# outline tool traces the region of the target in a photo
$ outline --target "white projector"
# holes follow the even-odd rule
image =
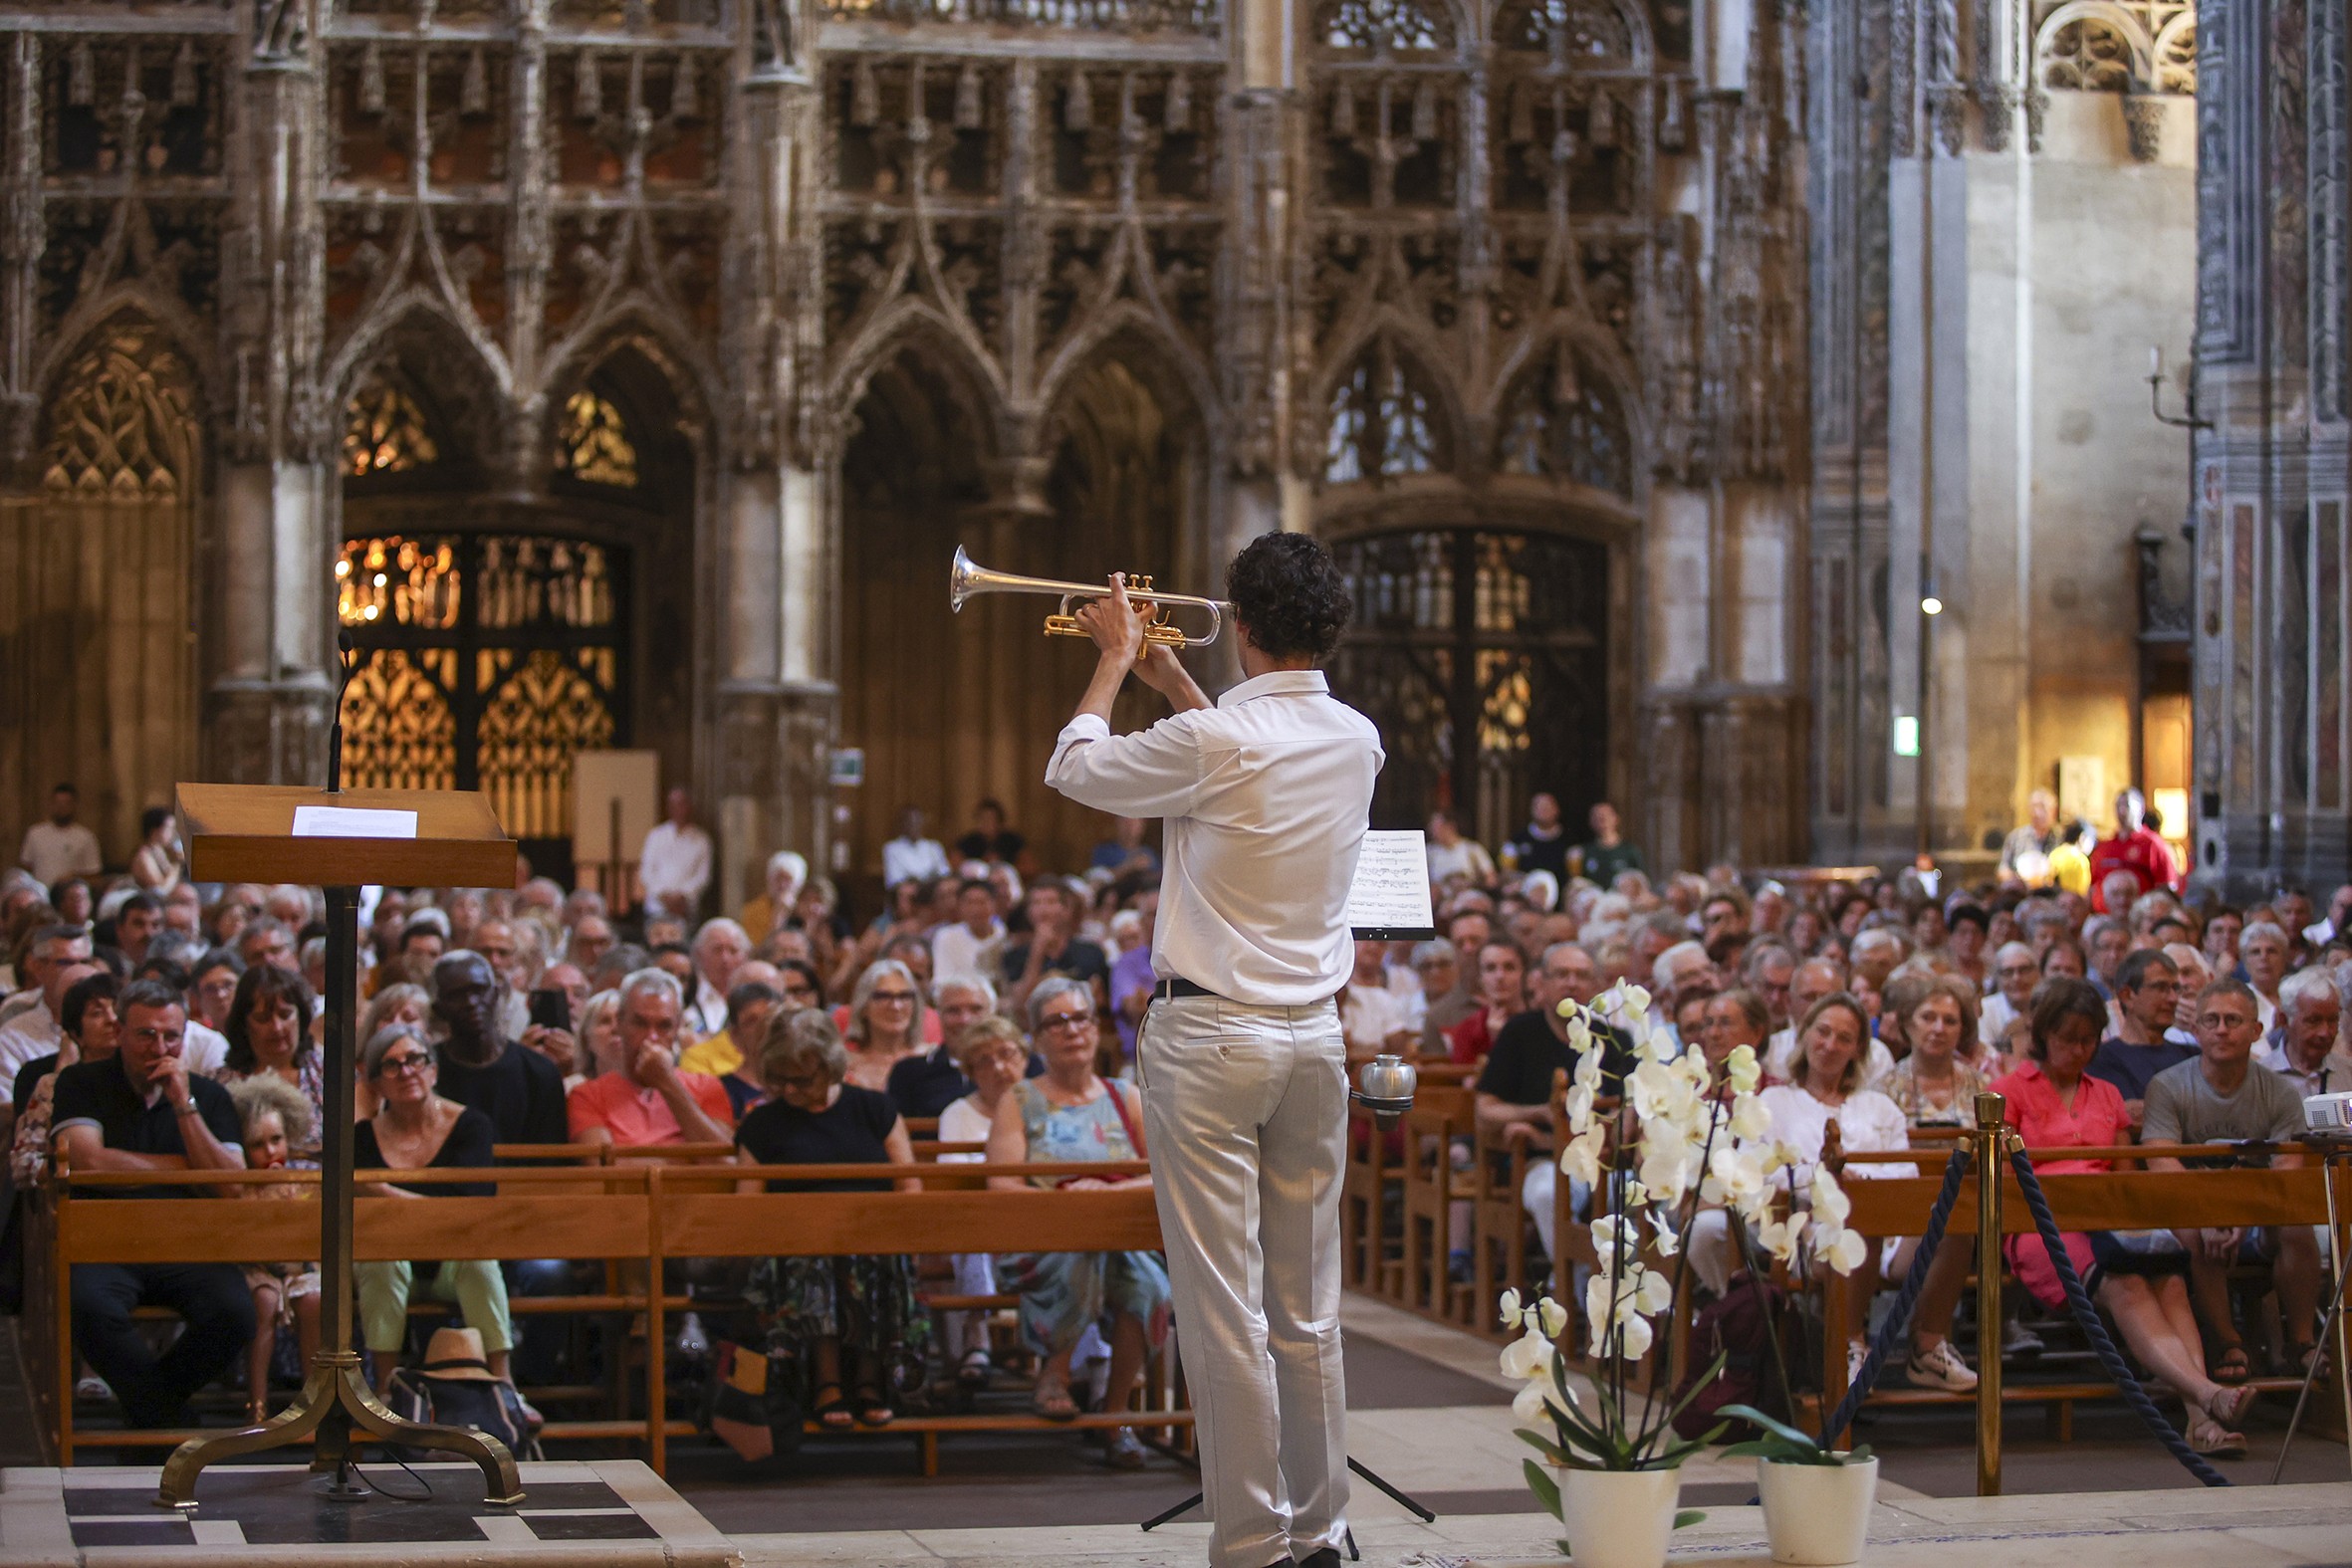
[[[2306,1097],[2303,1102],[2306,1125],[2314,1133],[2352,1134],[2352,1092],[2339,1092]]]

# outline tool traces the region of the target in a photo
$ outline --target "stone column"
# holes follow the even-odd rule
[[[817,101],[797,8],[772,1],[747,9],[746,62],[733,128],[738,203],[724,283],[723,343],[733,384],[721,495],[716,601],[721,615],[713,800],[719,828],[716,875],[722,910],[739,903],[769,853],[796,848],[821,873],[835,870],[829,768],[837,713],[835,681],[838,504],[832,483],[840,433],[823,405],[821,305],[808,281],[815,276],[817,228],[806,193],[816,189]]]
[[[220,526],[206,688],[201,766],[206,777],[227,782],[323,784],[336,676],[333,554],[337,534],[335,416],[317,379],[323,335],[323,241],[316,193],[323,173],[316,40],[302,32],[297,15],[293,26],[243,40],[246,64],[240,81],[242,137],[232,147],[235,229],[224,241],[225,305],[234,397],[219,488]]]
[[[2319,898],[2347,875],[2346,570],[2352,449],[2352,362],[2348,362],[2348,169],[2347,21],[2341,4],[2290,0],[2204,0],[2199,9],[2198,412],[2213,425],[2196,436],[2192,501],[2197,553],[2194,609],[2195,882],[2240,902],[2262,897],[2280,880],[2306,886]]]
[[[1311,528],[1311,495],[1304,469],[1314,442],[1304,433],[1315,417],[1300,404],[1311,355],[1306,324],[1295,311],[1301,242],[1296,197],[1304,188],[1299,31],[1302,14],[1296,0],[1245,0],[1235,8],[1237,103],[1232,124],[1237,140],[1231,233],[1236,260],[1233,308],[1225,340],[1226,401],[1234,416],[1233,479],[1229,487],[1225,555],[1260,533]]]

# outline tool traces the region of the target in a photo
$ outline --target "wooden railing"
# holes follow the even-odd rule
[[[657,1287],[665,1261],[690,1258],[1158,1249],[1161,1243],[1154,1198],[1148,1189],[988,1191],[989,1177],[1133,1177],[1149,1170],[1144,1163],[754,1167],[695,1164],[708,1150],[579,1149],[588,1165],[508,1165],[488,1170],[360,1170],[355,1180],[417,1186],[495,1182],[496,1196],[407,1200],[362,1197],[355,1202],[353,1256],[360,1261],[423,1257],[606,1259],[605,1292],[510,1300],[515,1314],[585,1312],[642,1315],[642,1420],[550,1422],[543,1437],[640,1439],[655,1470],[665,1467],[667,1440],[696,1430],[666,1417],[666,1316],[690,1303]],[[299,1202],[256,1203],[233,1194],[263,1182],[317,1182],[317,1172],[63,1173],[34,1200],[28,1236],[27,1341],[36,1361],[35,1397],[61,1465],[74,1464],[78,1448],[171,1446],[186,1432],[75,1431],[71,1266],[99,1262],[245,1262],[316,1257],[320,1244],[319,1207]],[[1176,1433],[1190,1427],[1173,1355],[1164,1355],[1142,1411],[1094,1413],[1077,1424]],[[875,1431],[916,1436],[931,1473],[940,1433],[1064,1425],[1026,1415],[909,1416]],[[737,1193],[738,1181],[871,1182],[879,1176],[920,1182],[920,1191]],[[160,1184],[221,1191],[220,1197],[139,1198],[135,1189]],[[570,1147],[530,1146],[501,1151],[517,1157],[560,1158]],[[933,1303],[944,1310],[978,1304],[956,1298]]]

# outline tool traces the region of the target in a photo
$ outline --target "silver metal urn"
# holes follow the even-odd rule
[[[1385,1131],[1395,1127],[1413,1103],[1418,1081],[1417,1069],[1410,1063],[1395,1054],[1380,1054],[1360,1067],[1351,1099],[1372,1112],[1378,1129]]]

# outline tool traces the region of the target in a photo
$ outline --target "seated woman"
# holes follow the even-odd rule
[[[1901,1022],[1910,1053],[1899,1063],[1884,1089],[1914,1127],[1969,1128],[1975,1127],[1975,1097],[1987,1084],[1973,1059],[1977,1052],[1977,999],[1973,986],[1957,976],[1926,977],[1924,987],[1909,997],[1909,1010]],[[1889,987],[1890,1002],[1900,989]]]
[[[1762,1063],[1770,1027],[1768,1007],[1756,992],[1736,987],[1705,998],[1697,1029],[1681,1036],[1701,1051],[1719,1095],[1725,1087],[1724,1067],[1739,1045],[1748,1045]]]
[[[762,1257],[753,1262],[745,1294],[761,1314],[770,1356],[790,1363],[804,1407],[825,1428],[882,1427],[896,1418],[891,1396],[921,1387],[930,1320],[916,1302],[914,1261],[905,1255]],[[735,1134],[740,1159],[758,1165],[914,1165],[912,1143],[904,1122],[884,1093],[844,1082],[850,1061],[836,1028],[823,1009],[808,1008],[775,1013],[759,1052],[762,1078],[771,1098],[746,1113]],[[764,1183],[769,1193],[915,1191],[918,1181],[877,1176],[874,1180],[821,1181],[775,1178]],[[738,1192],[760,1193],[764,1185],[755,1178],[739,1183]]]
[[[1771,1137],[1795,1151],[1801,1163],[1789,1174],[1794,1190],[1802,1192],[1824,1147],[1828,1123],[1839,1124],[1842,1148],[1849,1153],[1891,1152],[1910,1148],[1910,1122],[1887,1095],[1861,1086],[1868,1025],[1862,1004],[1848,993],[1821,998],[1808,1009],[1798,1027],[1798,1051],[1791,1065],[1791,1083],[1763,1089],[1758,1098],[1771,1119]],[[1964,1238],[1949,1238],[1932,1263],[1916,1305],[1906,1379],[1914,1385],[1958,1393],[1975,1388],[1977,1378],[1950,1343],[1949,1329],[1968,1275],[1969,1251]],[[1869,1303],[1883,1283],[1883,1238],[1873,1236],[1865,1260],[1842,1283],[1848,1294],[1847,1374],[1850,1381],[1865,1359]],[[1905,1163],[1851,1165],[1844,1172],[1846,1179],[1913,1176],[1918,1167]]]
[[[314,1262],[247,1263],[244,1270],[255,1308],[256,1333],[248,1345],[248,1402],[250,1419],[257,1424],[266,1418],[271,1369],[280,1330],[290,1326],[296,1330],[300,1367],[307,1373],[320,1340],[320,1271]],[[294,1086],[267,1074],[239,1080],[230,1090],[237,1112],[248,1170],[287,1168],[292,1149],[315,1143],[317,1134],[310,1101]],[[282,1182],[236,1188],[239,1197],[255,1200],[296,1201],[317,1200],[319,1188],[306,1183]]]
[[[921,1050],[920,1021],[924,1009],[922,992],[912,971],[901,960],[886,958],[871,963],[856,980],[842,1029],[847,1042],[846,1081],[850,1086],[886,1092],[890,1070],[898,1061]]]
[[[379,1110],[355,1129],[354,1168],[396,1171],[485,1168],[494,1164],[494,1127],[483,1112],[437,1096],[435,1058],[420,1032],[411,1025],[392,1025],[369,1039],[362,1050],[362,1078],[378,1097]],[[365,1348],[374,1355],[377,1389],[385,1390],[407,1333],[406,1308],[420,1269],[426,1274],[421,1286],[433,1300],[456,1301],[464,1325],[481,1332],[491,1372],[510,1383],[509,1356],[513,1341],[507,1289],[499,1263],[490,1259],[450,1259],[421,1264],[404,1261],[359,1261],[353,1264]],[[492,1195],[495,1183],[363,1184],[363,1195],[401,1199],[429,1199]]]
[[[1048,1252],[1009,1254],[999,1260],[1005,1286],[1022,1294],[1021,1321],[1026,1342],[1043,1359],[1033,1402],[1039,1414],[1065,1421],[1078,1413],[1069,1391],[1071,1357],[1086,1329],[1108,1318],[1111,1360],[1102,1408],[1124,1410],[1143,1370],[1146,1348],[1164,1341],[1171,1292],[1165,1263],[1156,1252]],[[1102,1079],[1096,1072],[1097,1031],[1092,990],[1085,982],[1058,976],[1039,984],[1028,1002],[1033,1034],[1046,1065],[1044,1076],[1019,1082],[998,1104],[987,1151],[991,1163],[1126,1161],[1146,1158],[1139,1091],[1129,1082]],[[1030,1186],[1093,1191],[1120,1185],[1149,1186],[1149,1175],[1112,1180],[991,1177],[992,1189],[1018,1191]],[[1106,1447],[1106,1462],[1130,1470],[1145,1463],[1144,1451],[1129,1429],[1115,1429]]]
[[[938,1133],[941,1144],[988,1143],[996,1114],[1008,1091],[1025,1078],[1029,1056],[1028,1042],[1010,1019],[993,1013],[969,1024],[957,1036],[953,1045],[958,1068],[976,1087],[949,1105],[940,1115]],[[946,1355],[957,1363],[957,1381],[968,1390],[985,1387],[991,1372],[986,1313],[958,1311],[945,1314]],[[993,1257],[986,1252],[951,1255],[957,1294],[990,1295],[997,1291]],[[982,1153],[940,1153],[940,1163],[977,1162],[987,1157]]]
[[[115,1004],[120,988],[111,973],[101,970],[69,985],[60,1003],[60,1050],[55,1054],[28,1062],[19,1072],[14,1089],[15,1119],[8,1164],[13,1185],[23,1194],[39,1184],[50,1170],[53,1097],[57,1071],[83,1061],[102,1061],[114,1055],[118,1046],[119,1026]]]
[[[2243,1436],[2233,1430],[2257,1395],[2250,1386],[2224,1386],[2207,1377],[2201,1333],[2188,1286],[2185,1251],[2140,1249],[2130,1236],[2099,1232],[2061,1235],[2087,1292],[2116,1322],[2134,1357],[2183,1399],[2189,1412],[2188,1441],[2199,1454],[2234,1457],[2247,1450]],[[2028,1149],[2110,1148],[2128,1142],[2129,1116],[2118,1088],[2084,1073],[2108,1025],[2107,1006],[2088,981],[2062,976],[2043,981],[2032,994],[2026,1012],[2030,1033],[2024,1062],[1992,1086],[2005,1097],[2005,1115]],[[2062,1283],[2039,1235],[2030,1232],[2010,1237],[2004,1247],[2011,1268],[2035,1299],[2054,1309],[2066,1304]],[[2108,1158],[2036,1158],[2036,1175],[2106,1172]]]
[[[214,1077],[226,1087],[265,1074],[302,1091],[312,1106],[312,1136],[293,1150],[292,1163],[297,1167],[315,1167],[319,1151],[315,1130],[323,1125],[325,1085],[323,1050],[311,1037],[313,1007],[311,989],[299,976],[269,963],[259,963],[248,969],[240,979],[223,1032],[228,1040],[226,1058]]]

